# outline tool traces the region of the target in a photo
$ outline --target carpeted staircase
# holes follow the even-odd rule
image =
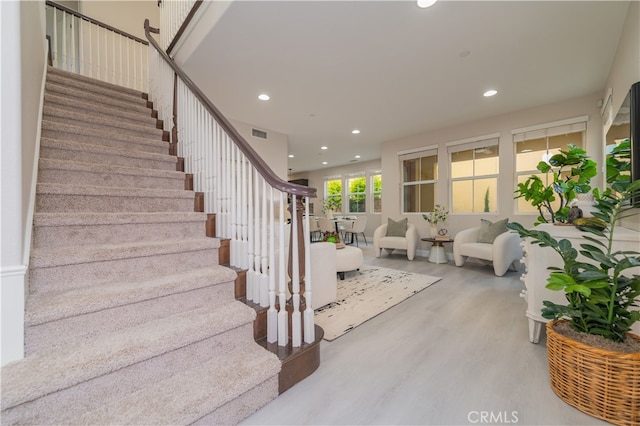
[[[30,281],[25,318],[26,358],[2,367],[1,424],[235,424],[277,396],[280,360],[253,341],[254,310],[235,300],[233,283],[237,272],[218,264],[219,239],[205,237],[205,213],[194,213],[194,193],[185,189],[185,174],[176,170],[177,157],[170,155],[165,131],[156,128],[157,122],[141,93],[49,68],[46,85],[39,169],[30,266]]]

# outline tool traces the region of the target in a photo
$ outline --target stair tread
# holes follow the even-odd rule
[[[154,119],[147,123],[136,123],[122,120],[118,117],[101,114],[90,114],[84,111],[81,112],[61,105],[49,105],[45,104],[43,110],[43,119],[50,121],[70,121],[82,123],[86,123],[92,126],[93,130],[97,130],[97,126],[102,126],[112,128],[116,131],[124,131],[124,130],[161,137],[163,130],[156,128]]]
[[[58,72],[53,72],[46,77],[48,82],[61,84],[68,88],[72,88],[76,90],[80,90],[84,92],[84,97],[105,97],[118,98],[130,103],[146,105],[146,100],[143,96],[143,93],[137,90],[123,87],[99,80],[89,78],[80,75],[81,79],[71,75]]]
[[[63,226],[86,225],[137,224],[175,222],[202,222],[206,220],[206,214],[199,212],[165,212],[121,213],[117,212],[113,213],[80,212],[76,213],[54,213],[38,212],[34,214],[34,226]]]
[[[43,137],[41,140],[41,146],[48,148],[51,148],[90,152],[103,154],[107,154],[156,161],[176,162],[176,157],[168,154],[162,154],[143,151],[117,148],[87,143],[83,143],[61,139]]]
[[[232,282],[236,276],[235,271],[219,265],[168,275],[140,280],[109,283],[64,291],[33,294],[28,297],[25,318],[25,325],[31,326],[115,307],[153,299],[215,285]],[[68,302],[73,299],[73,303]]]
[[[102,424],[106,423],[119,424],[190,424],[198,420],[202,413],[209,413],[279,373],[281,366],[280,361],[273,355],[256,345],[241,347],[235,347],[227,349],[223,356],[217,357],[188,370],[181,372],[138,391],[108,402],[97,409],[83,414],[77,421],[84,424]]]
[[[47,72],[48,76],[56,76],[71,82],[81,81],[90,84],[103,87],[143,99],[144,92],[135,89],[129,88],[90,77],[51,66],[47,66]]]
[[[44,105],[49,106],[67,109],[78,110],[84,111],[85,114],[98,117],[105,115],[114,117],[118,117],[127,121],[143,123],[155,126],[157,119],[151,116],[151,110],[145,107],[141,107],[138,112],[129,108],[125,109],[114,108],[108,105],[97,104],[74,98],[66,97],[54,92],[45,92],[44,99]]]
[[[114,127],[112,131],[98,128],[92,128],[85,126],[78,126],[64,123],[56,120],[52,120],[50,116],[43,116],[42,127],[43,133],[49,130],[103,139],[109,139],[129,143],[133,148],[134,144],[153,145],[166,145],[169,143],[162,140],[160,136],[163,130],[157,129],[160,133],[153,137],[149,136],[147,137],[140,135],[133,135],[127,132],[125,128],[123,132]]]
[[[81,171],[99,173],[110,173],[126,175],[171,178],[184,180],[184,173],[171,170],[148,169],[137,167],[120,166],[101,163],[91,163],[68,160],[41,158],[39,164],[39,169],[57,169],[67,171]]]
[[[1,403],[3,410],[57,391],[68,388],[77,384],[188,345],[253,321],[256,312],[239,302],[234,301],[212,308],[208,307],[182,312],[113,332],[106,333],[95,339],[83,339],[52,350],[36,353],[21,360],[10,363],[2,368],[2,388]]]
[[[44,268],[57,266],[79,264],[158,255],[179,253],[220,248],[220,241],[214,238],[202,237],[203,238],[174,239],[155,241],[121,243],[117,244],[103,244],[91,246],[81,246],[42,248],[33,248],[31,256],[31,262],[32,268]]]
[[[129,188],[101,186],[65,185],[50,183],[37,183],[37,194],[64,195],[104,196],[125,197],[134,197],[139,198],[152,197],[180,199],[192,199],[194,196],[194,192],[185,190],[171,189],[139,188]]]
[[[59,82],[48,80],[45,84],[45,93],[50,94],[54,94],[59,97],[71,100],[81,100],[86,103],[94,105],[107,106],[117,108],[125,108],[129,110],[133,109],[137,112],[150,112],[151,110],[144,99],[121,99],[116,97],[100,96],[92,96],[88,97],[86,92],[81,89],[63,84]]]

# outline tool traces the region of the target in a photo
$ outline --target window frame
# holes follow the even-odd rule
[[[453,141],[446,144],[447,149],[449,172],[449,183],[448,187],[449,203],[449,210],[452,215],[472,215],[482,214],[487,215],[496,214],[499,210],[499,198],[498,193],[499,187],[500,165],[500,133],[480,136],[459,141]],[[479,180],[494,179],[496,183],[495,206],[495,210],[485,211],[474,211],[476,200],[475,182]],[[476,175],[476,153],[477,149],[495,147],[497,151],[495,156],[497,169],[494,173],[480,175]],[[454,182],[472,181],[471,202],[471,211],[455,211],[454,194]],[[473,169],[472,174],[458,177],[452,177],[453,154],[459,153],[471,150],[472,155]]]
[[[586,150],[588,116],[581,116],[573,118],[516,129],[512,130],[513,156],[514,171],[513,184],[514,191],[516,191],[520,178],[527,178],[532,175],[538,175],[544,180],[545,184],[549,181],[550,172],[543,174],[535,168],[521,171],[518,170],[518,143],[540,139],[545,139],[545,156],[549,157],[549,138],[577,133],[581,133],[581,148]],[[538,209],[533,209],[530,211],[521,211],[519,208],[519,199],[514,199],[513,204],[513,210],[514,214],[535,216],[539,215]]]
[[[401,181],[400,185],[401,189],[399,193],[401,209],[401,214],[406,215],[420,215],[428,212],[431,210],[423,211],[405,211],[406,201],[405,196],[407,187],[412,187],[422,185],[433,185],[434,201],[434,205],[437,204],[437,199],[439,175],[439,165],[438,145],[434,146],[430,146],[408,151],[398,152],[398,165],[399,163]],[[404,165],[404,161],[427,158],[428,157],[434,157],[435,159],[436,170],[434,179],[418,180],[409,182],[405,181]],[[419,208],[422,203],[418,200],[417,204]],[[419,171],[417,175],[421,176],[421,171]]]
[[[333,211],[340,214],[344,211],[344,178],[341,176],[337,176],[328,176],[324,178],[324,200],[328,200],[331,197],[340,197],[341,207],[339,211]],[[341,188],[340,195],[334,194],[329,194],[329,183],[333,181],[340,181]]]
[[[343,178],[344,185],[343,185],[346,201],[347,199],[347,206],[345,214],[367,214],[368,208],[367,209],[368,190],[367,173],[363,171],[364,172],[353,173],[348,175]],[[364,211],[351,211],[351,195],[362,195],[364,203]],[[351,192],[350,184],[352,179],[358,179],[363,178],[365,184],[365,188],[364,192]]]
[[[371,208],[368,212],[368,214],[382,214],[382,170],[375,170],[369,172],[370,190],[369,192],[370,196],[370,204]],[[375,190],[375,186],[374,179],[376,176],[380,176],[380,190],[378,191]],[[380,204],[380,210],[377,212],[375,208],[376,204],[376,194],[379,194]]]

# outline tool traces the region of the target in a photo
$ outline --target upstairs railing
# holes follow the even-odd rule
[[[173,60],[162,49],[150,33],[160,32],[150,27],[148,19],[145,23],[146,36],[149,41],[150,87],[149,96],[164,123],[173,123],[171,142],[180,157],[184,158],[185,172],[193,175],[194,190],[204,194],[206,212],[216,214],[216,232],[218,237],[230,239],[231,266],[247,270],[246,299],[269,309],[267,313],[267,341],[282,346],[287,345],[290,337],[293,348],[313,342],[315,337],[312,303],[312,283],[305,271],[310,271],[309,244],[309,199],[316,196],[315,189],[286,182],[277,176],[239,133]],[[290,225],[286,221],[285,208],[290,212]]]
[[[196,12],[202,4],[203,0],[161,0],[157,3],[161,9],[160,20],[160,26],[163,30],[159,35],[160,41],[160,45],[169,55],[187,27]]]
[[[46,0],[46,33],[49,40],[50,62],[55,67],[97,79],[144,92],[148,92],[148,77],[147,50],[148,42],[54,2]]]

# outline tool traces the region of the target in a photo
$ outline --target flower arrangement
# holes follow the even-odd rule
[[[325,199],[322,199],[322,212],[326,214],[328,212],[340,211],[342,206],[341,205],[341,198],[339,197],[329,197]]]
[[[422,215],[424,219],[431,224],[435,225],[442,222],[446,221],[448,213],[449,213],[447,209],[442,205],[436,204],[434,207],[433,211]]]

